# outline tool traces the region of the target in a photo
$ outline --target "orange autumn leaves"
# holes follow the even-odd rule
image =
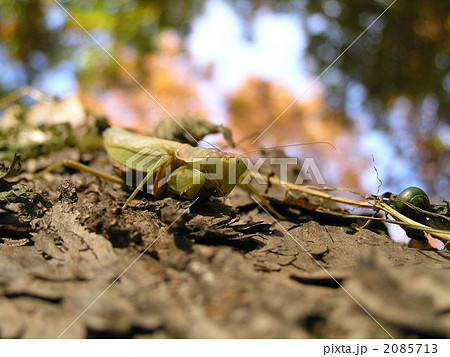
[[[281,117],[280,114],[293,103],[298,95],[275,83],[254,77],[249,77],[241,88],[240,88],[229,97],[229,124],[238,143],[241,138],[247,139],[240,144],[243,151],[248,151],[254,149],[256,145],[267,147],[279,145],[321,142],[329,142],[337,147],[337,152],[329,145],[306,145],[288,150],[289,154],[302,158],[311,157],[315,160],[327,184],[332,186],[343,185],[357,189],[361,188],[360,175],[371,163],[370,158],[359,155],[354,138],[356,134],[343,124],[341,119],[327,108],[323,91],[319,88],[311,88],[310,93],[294,103]],[[251,144],[266,127],[279,117],[276,123],[253,145]]]
[[[144,90],[122,69],[119,73],[119,82],[99,95],[89,88],[83,89],[83,99],[85,104],[97,113],[102,113],[108,117],[112,125],[129,128],[144,134],[151,134],[152,129],[156,123],[169,116],[168,112],[176,118],[186,115],[196,115],[204,117],[208,116],[203,104],[198,95],[198,86],[201,79],[188,55],[183,52],[180,38],[173,32],[165,32],[159,38],[157,51],[147,54],[143,59],[139,59],[137,53],[129,48],[122,49],[117,59],[125,68],[142,86]],[[153,100],[151,96],[159,102]],[[162,107],[168,111],[166,113]]]
[[[353,188],[360,188],[359,178],[361,172],[371,164],[370,158],[354,155],[354,160],[348,160],[349,154],[355,152],[355,142],[349,128],[343,125],[339,117],[328,110],[320,84],[309,91],[308,95],[293,104],[254,146],[250,143],[293,102],[299,93],[293,93],[279,84],[256,77],[247,77],[240,88],[229,94],[225,100],[227,106],[228,122],[224,123],[231,128],[236,142],[248,137],[238,148],[242,152],[262,147],[320,141],[326,141],[339,145],[339,153],[326,145],[315,145],[288,152],[293,155],[312,157],[317,160],[327,185],[346,185]],[[208,118],[207,106],[202,101],[199,89],[201,84],[214,68],[199,69],[183,50],[181,40],[174,32],[166,32],[161,35],[157,51],[149,54],[141,61],[144,68],[139,68],[137,55],[130,49],[122,50],[118,59],[123,65],[164,108],[176,118],[186,115],[195,115]],[[96,95],[89,88],[83,91],[84,102],[98,113],[103,112],[110,120],[113,125],[130,128],[141,133],[150,134],[155,123],[169,116],[158,104],[123,71],[120,71],[120,84],[108,89],[103,95]]]

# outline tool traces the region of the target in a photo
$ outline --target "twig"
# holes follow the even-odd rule
[[[425,225],[417,222],[403,215],[387,204],[373,196],[365,196],[360,193],[350,189],[340,188],[337,189],[298,185],[290,183],[281,183],[279,178],[276,175],[271,177],[266,177],[267,180],[273,184],[281,186],[288,189],[297,191],[331,201],[348,205],[375,210],[379,210],[383,211],[396,219],[395,221],[376,217],[370,217],[359,215],[348,214],[331,210],[317,209],[317,211],[321,211],[325,213],[331,214],[345,218],[363,218],[373,220],[377,220],[406,227],[424,231],[432,234],[436,237],[446,241],[450,241],[450,231],[437,229]],[[336,190],[345,191],[353,193],[366,199],[366,201],[356,201],[345,197],[333,196],[327,192]],[[373,202],[369,202],[369,200],[373,200]]]

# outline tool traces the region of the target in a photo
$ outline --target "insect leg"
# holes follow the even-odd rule
[[[124,205],[122,206],[122,210],[128,206],[138,193],[144,186],[151,177],[156,173],[156,175],[153,194],[156,196],[161,193],[161,187],[158,186],[159,181],[163,178],[166,168],[173,160],[168,160],[159,166],[155,164],[156,168],[154,170],[150,170],[141,182],[137,186],[133,192],[128,198]]]
[[[276,211],[271,205],[268,201],[268,200],[263,197],[253,185],[249,182],[250,183],[246,183],[246,184],[251,191],[256,195],[257,195],[260,200],[262,201],[263,205],[267,207],[267,209],[279,219],[281,220],[285,219],[285,217]]]
[[[122,210],[124,210],[131,202],[142,188],[147,182],[149,178],[153,176],[154,172],[155,171],[152,171],[148,172],[144,179],[143,179],[128,198],[124,205],[122,206]]]
[[[160,187],[159,183],[163,180],[167,166],[169,166],[172,162],[172,160],[169,160],[164,163],[161,166],[158,170],[156,174],[154,186],[153,191],[153,195],[158,198],[159,196],[160,198],[163,192],[163,183]]]
[[[31,180],[35,180],[41,178],[45,174],[53,171],[62,166],[69,167],[82,171],[86,172],[95,176],[106,180],[115,183],[122,185],[125,185],[125,181],[120,178],[103,172],[92,168],[88,166],[75,161],[69,160],[64,160],[47,168],[37,174],[33,176]]]

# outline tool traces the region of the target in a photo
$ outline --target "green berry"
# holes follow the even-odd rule
[[[404,202],[411,204],[423,210],[430,211],[430,202],[429,198],[425,192],[421,189],[417,187],[408,187],[399,194],[394,202],[394,208],[399,212],[408,217],[417,221],[422,221],[426,218],[424,215],[405,204]]]

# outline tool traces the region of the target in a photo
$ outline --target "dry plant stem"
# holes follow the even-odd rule
[[[418,223],[411,224],[406,222],[388,219],[379,217],[371,216],[359,215],[342,213],[337,211],[329,210],[330,209],[317,208],[316,211],[327,214],[338,216],[343,218],[354,219],[365,219],[369,221],[375,220],[387,223],[396,224],[402,226],[402,227],[418,229]],[[440,233],[444,232],[445,233],[447,232],[426,226],[423,227],[427,227],[427,231]]]
[[[395,218],[407,223],[411,225],[411,228],[422,230],[432,234],[436,237],[450,242],[450,232],[444,230],[434,229],[425,225],[419,223],[403,215],[385,203],[380,202],[376,204],[383,210]]]
[[[306,186],[298,185],[290,183],[281,183],[277,176],[267,177],[267,179],[273,184],[280,185],[285,188],[298,191],[312,195],[318,197],[330,200],[336,202],[347,204],[364,208],[372,209],[377,206],[372,203],[359,201],[354,201],[354,200],[342,197],[334,196],[326,192],[323,192],[321,188],[316,188],[312,186]],[[326,189],[331,190],[332,189]]]
[[[280,185],[285,188],[305,193],[314,196],[329,200],[331,201],[368,209],[379,209],[387,213],[399,221],[387,220],[375,217],[370,217],[347,214],[343,213],[326,211],[325,213],[329,213],[346,218],[362,218],[380,220],[386,222],[420,230],[433,234],[434,237],[439,238],[446,241],[450,241],[450,231],[436,229],[419,223],[403,215],[385,203],[378,201],[371,202],[357,201],[347,198],[331,195],[323,190],[330,191],[333,189],[327,188],[323,189],[312,186],[305,186],[288,183],[281,183],[278,177],[272,176],[266,179],[273,184]],[[352,190],[344,189],[347,191],[352,192]],[[358,193],[359,196],[365,197],[360,194]]]
[[[323,191],[343,191],[351,193],[359,196],[365,199],[368,199],[368,196],[360,193],[361,192],[347,188],[343,188],[339,187],[335,188],[326,187],[316,186],[304,185],[307,187],[318,190]]]

